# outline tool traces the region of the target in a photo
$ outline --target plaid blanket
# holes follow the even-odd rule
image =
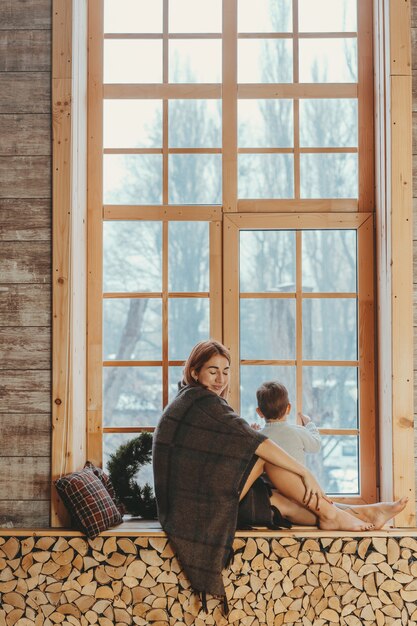
[[[203,388],[188,386],[180,390],[176,398],[165,410],[154,434],[153,443],[153,457],[155,488],[159,520],[169,539],[194,590],[220,596],[225,594],[221,573],[231,553],[237,519],[240,492],[246,479],[248,469],[258,446],[266,437],[253,429],[233,411],[226,401],[210,391]]]

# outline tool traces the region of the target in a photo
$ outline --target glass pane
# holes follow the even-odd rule
[[[179,387],[178,386],[182,380],[183,372],[183,366],[174,366],[169,368],[169,402],[171,402],[176,396],[178,392]]]
[[[293,79],[293,52],[292,41],[288,39],[269,39],[267,40],[249,39],[238,40],[238,83],[290,83]]]
[[[300,154],[300,161],[301,193],[302,198],[358,198],[358,159],[357,154],[351,154]]]
[[[221,147],[222,141],[221,110],[221,101],[217,100],[200,100],[188,99],[186,100],[173,100],[169,101],[169,147],[179,148]]]
[[[162,40],[119,40],[108,39],[104,41],[104,83],[162,83]],[[135,58],[135,62],[131,61]]]
[[[358,428],[358,371],[356,367],[317,367],[303,367],[303,412],[309,415],[318,427],[340,429],[347,428],[354,429]]]
[[[103,360],[160,360],[162,356],[162,304],[160,299],[122,299],[112,298],[103,300]]]
[[[209,292],[209,222],[190,222],[169,222],[169,291],[178,292]]]
[[[322,443],[322,447],[319,453],[315,454],[307,454],[307,465],[315,475],[327,493],[332,494],[343,494],[350,495],[359,493],[359,447],[358,436],[330,436],[322,435],[321,439]]]
[[[206,298],[169,298],[169,360],[185,360],[196,343],[209,338],[209,300]]]
[[[162,0],[104,0],[104,33],[161,33],[163,24],[162,19]]]
[[[254,10],[254,4],[253,0],[238,0],[238,32],[290,32],[292,29],[292,0],[281,0],[278,2],[275,0],[256,0],[256,10]]]
[[[282,360],[295,358],[295,299],[248,299],[240,300],[240,327],[241,349],[241,359],[267,359]]]
[[[357,314],[356,299],[303,299],[303,358],[307,360],[357,360]]]
[[[210,3],[205,0],[170,0],[169,5],[169,31],[175,33],[220,33],[222,30],[222,0],[210,0]]]
[[[120,445],[125,444],[137,436],[130,433],[105,433],[103,436],[103,466],[106,471],[110,455],[116,452]],[[154,483],[153,479],[153,475],[152,462],[141,467],[138,473],[135,477],[135,481],[141,486],[147,483],[153,488]]]
[[[220,83],[222,80],[222,55],[221,40],[204,40],[191,39],[187,40],[170,40],[169,45],[169,80],[173,83]]]
[[[162,367],[104,367],[103,372],[103,399],[104,427],[139,427],[156,426],[162,412]]]
[[[162,147],[162,100],[104,100],[103,144],[105,148],[153,148]]]
[[[248,100],[238,100],[238,147],[293,147],[293,108],[291,100],[276,100],[272,99]]]
[[[169,157],[169,203],[178,204],[221,204],[221,154],[171,154]]]
[[[302,232],[302,286],[304,292],[356,292],[357,288],[357,238],[355,230],[316,230]],[[331,263],[327,262],[331,258]]]
[[[288,421],[295,423],[295,417],[297,413],[296,400],[296,371],[295,367],[289,366],[269,366],[265,365],[261,366],[242,366],[240,369],[240,388],[241,406],[240,415],[250,423],[258,423],[262,428],[266,422],[256,414],[257,403],[256,396],[256,391],[262,383],[269,381],[279,381],[287,387],[292,408]]]
[[[300,99],[300,147],[358,147],[358,101],[354,99]]]
[[[315,83],[330,82],[340,83],[347,82],[357,82],[357,43],[356,39],[329,39],[300,39],[299,43],[300,57],[299,66],[300,82],[311,82]]]
[[[105,204],[161,204],[162,200],[162,156],[153,154],[118,155],[114,154],[105,154],[103,158],[103,196]]]
[[[299,31],[304,32],[355,32],[357,28],[357,0],[313,0],[299,0]]]
[[[295,292],[296,271],[295,266],[296,261],[295,238],[295,231],[262,230],[240,231],[240,292]]]
[[[103,286],[104,292],[142,292],[146,291],[157,292],[162,292],[162,222],[130,221],[105,221],[103,233],[104,262],[103,271]]]
[[[290,198],[294,197],[293,166],[293,154],[238,154],[238,198]]]

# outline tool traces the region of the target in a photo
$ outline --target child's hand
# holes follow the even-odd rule
[[[261,426],[257,423],[252,423],[251,426],[251,428],[258,431],[259,430],[261,430]]]
[[[298,415],[300,419],[303,426],[305,426],[312,421],[310,417],[301,413],[302,412],[298,412]]]

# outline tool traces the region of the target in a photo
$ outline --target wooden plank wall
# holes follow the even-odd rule
[[[414,411],[415,415],[414,422],[414,443],[415,473],[416,495],[417,493],[417,0],[412,0],[412,19],[411,23],[412,61],[413,85],[413,189],[413,276],[414,298],[414,318],[413,322],[414,330]],[[417,512],[417,500],[416,502],[416,514]]]
[[[51,0],[0,0],[0,521],[11,520],[15,526],[49,526],[50,429],[51,339],[51,40]]]

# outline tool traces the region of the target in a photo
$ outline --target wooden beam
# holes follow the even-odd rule
[[[86,11],[85,0],[55,0],[53,15],[53,54],[52,77],[53,133],[53,325],[52,430],[52,480],[82,466],[85,460],[85,328],[86,324],[85,307],[85,212],[86,208],[85,135],[85,114],[81,104],[85,101]],[[53,487],[51,497],[51,526],[60,526],[68,523],[68,516]]]
[[[410,30],[410,3],[404,0],[379,1],[375,2],[376,62],[377,193],[377,245],[379,304],[379,367],[380,377],[379,388],[381,456],[381,494],[383,499],[408,495],[410,501],[407,507],[395,520],[397,525],[408,527],[415,525],[415,491],[413,433],[413,341],[412,292],[413,287],[412,220],[412,84]]]
[[[391,220],[392,237],[391,244],[392,310],[392,385],[393,449],[393,485],[395,498],[406,495],[410,498],[410,505],[396,520],[396,524],[408,526],[415,525],[414,501],[415,497],[414,456],[413,436],[414,430],[413,363],[413,257],[412,234],[412,134],[411,111],[411,75],[407,76],[391,76]]]
[[[87,340],[87,439],[88,459],[101,466],[102,460],[102,311],[102,189],[102,157],[103,109],[102,97],[103,89],[102,82],[103,60],[103,1],[93,0],[88,3],[89,30],[88,35],[89,47],[88,70],[88,217],[87,225],[88,233],[88,286],[87,317],[95,322],[88,325]]]

